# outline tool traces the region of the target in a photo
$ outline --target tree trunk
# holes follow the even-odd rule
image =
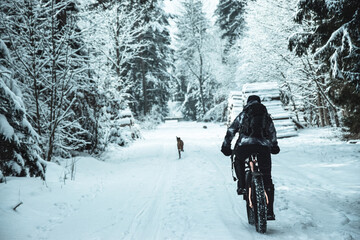
[[[297,121],[300,122],[298,114],[298,110],[296,105],[292,91],[292,90],[289,83],[286,80],[286,79],[285,75],[281,72],[282,77],[285,79],[285,84],[288,90],[290,96],[290,100],[292,104],[293,108],[293,111],[295,114]]]
[[[331,125],[331,122],[329,112],[329,108],[327,107],[325,108],[324,109],[324,114],[325,122],[325,126],[327,126]]]
[[[52,82],[51,91],[50,112],[49,129],[49,133],[50,133],[48,141],[49,141],[48,148],[47,156],[46,157],[47,161],[51,161],[53,150],[55,136],[55,121],[56,109],[55,104],[57,95],[56,88],[57,79],[56,66],[56,44],[55,39],[56,41],[55,30],[55,15],[54,4],[54,0],[52,0],[52,18],[51,16],[52,24],[51,29],[52,51],[51,50],[52,57],[52,62],[51,77],[52,79],[51,84]]]
[[[33,78],[34,93],[35,97],[36,117],[36,126],[37,132],[40,137],[41,134],[40,116],[39,103],[39,91],[37,81],[37,76],[36,72],[37,72],[36,66],[36,62],[37,56],[35,51],[36,47],[35,40],[35,31],[33,23],[31,23],[30,34],[31,43],[30,43],[33,50],[32,55],[32,73],[30,74]],[[32,10],[32,5],[30,5],[30,9]]]
[[[321,127],[324,127],[325,125],[324,119],[324,115],[322,103],[320,93],[318,93],[317,96],[317,105],[319,113],[320,123],[319,123]]]
[[[144,103],[143,110],[144,115],[146,115],[148,111],[148,102],[147,91],[147,87],[145,71],[145,65],[143,60],[141,60],[141,69],[142,79],[143,95],[143,99]]]
[[[120,61],[121,63],[120,55],[121,57],[120,49],[120,45],[118,37],[120,34],[119,30],[120,30],[121,27],[119,21],[119,16],[117,16],[116,19],[116,29],[114,39],[115,39],[115,43],[116,61],[116,65],[115,67],[117,76],[120,82]],[[117,10],[117,15],[119,15],[119,6]]]
[[[200,94],[201,101],[203,114],[205,114],[206,111],[205,108],[204,96],[203,89],[204,78],[203,73],[203,60],[202,55],[199,49],[200,66],[199,82]]]

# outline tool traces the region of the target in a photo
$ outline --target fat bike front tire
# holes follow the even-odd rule
[[[267,208],[265,192],[263,181],[261,176],[253,176],[252,184],[252,192],[251,194],[252,198],[254,218],[256,231],[260,233],[265,233],[267,229]]]

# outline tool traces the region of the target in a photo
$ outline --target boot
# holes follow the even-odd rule
[[[273,183],[270,187],[266,188],[267,196],[268,194],[269,203],[267,207],[267,220],[275,220],[275,215],[273,210],[274,198],[274,186]]]
[[[246,194],[246,190],[244,185],[241,181],[239,177],[237,185],[238,186],[237,189],[237,194],[240,195]]]

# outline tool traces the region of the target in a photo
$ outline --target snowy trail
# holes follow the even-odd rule
[[[347,144],[334,139],[329,129],[313,129],[301,131],[298,137],[280,140],[281,153],[273,157],[273,178],[276,190],[275,197],[275,213],[278,220],[268,223],[268,232],[264,235],[256,233],[254,227],[247,224],[244,200],[235,194],[235,184],[231,178],[230,160],[222,155],[219,150],[226,129],[224,125],[187,122],[162,124],[158,129],[144,132],[144,138],[125,148],[113,148],[103,156],[104,162],[88,157],[81,157],[77,163],[76,181],[59,182],[63,169],[54,164],[48,167],[47,187],[39,179],[8,178],[8,184],[0,184],[0,239],[123,239],[127,240],[138,239],[342,239],[360,239],[360,184],[359,169],[360,145]],[[183,158],[178,160],[175,136],[180,136],[185,142]],[[16,212],[11,209],[20,199],[24,203]]]
[[[107,163],[114,164],[112,168],[114,172],[106,181],[99,196],[82,206],[80,210],[68,217],[65,224],[58,225],[47,237],[51,239],[63,239],[69,237],[67,230],[74,226],[79,229],[72,233],[73,239],[201,239],[205,237],[209,239],[219,239],[229,235],[235,238],[240,235],[252,239],[252,231],[241,232],[236,226],[240,223],[239,198],[233,194],[233,186],[226,188],[230,172],[227,163],[225,168],[219,167],[217,160],[222,159],[229,163],[218,152],[218,142],[207,143],[204,139],[212,139],[211,130],[201,128],[200,124],[185,124],[180,127],[176,124],[169,124],[159,128],[154,136],[150,133],[144,136],[145,139],[138,142],[123,151],[108,153]],[[185,142],[185,151],[181,160],[177,158],[175,135],[181,136]],[[95,211],[89,214],[85,211],[101,208],[103,211]],[[196,128],[200,129],[203,133],[193,134]],[[222,222],[233,215],[228,223]],[[83,235],[87,228],[93,230]],[[214,162],[214,151],[217,157]],[[111,207],[112,211],[104,211]],[[228,226],[229,222],[233,227]],[[85,215],[86,219],[82,219]],[[78,233],[82,235],[74,235]]]

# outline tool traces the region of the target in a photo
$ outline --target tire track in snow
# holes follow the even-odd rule
[[[217,186],[216,192],[214,190],[215,196],[214,202],[216,205],[215,210],[230,234],[233,236],[233,239],[256,239],[257,234],[254,230],[254,227],[248,224],[247,219],[247,215],[245,205],[246,204],[242,196],[238,196],[236,193],[236,188],[237,184],[232,180],[231,167],[231,162],[229,157],[224,157],[220,152],[220,146],[223,139],[219,138],[218,142],[210,142],[211,146],[202,146],[201,152],[205,153],[209,151],[209,149],[216,149],[217,153],[215,158],[212,150],[206,158],[207,169],[212,169],[213,175],[213,181]]]
[[[151,191],[151,196],[149,196],[150,199],[145,202],[141,208],[132,221],[128,230],[126,231],[124,239],[146,239],[150,236],[154,239],[162,239],[161,235],[160,230],[164,216],[163,209],[165,202],[166,195],[169,190],[171,181],[171,177],[173,173],[173,167],[169,163],[170,157],[169,146],[166,142],[161,144],[162,148],[157,159],[153,159],[160,162],[160,168],[157,174],[157,179]]]

